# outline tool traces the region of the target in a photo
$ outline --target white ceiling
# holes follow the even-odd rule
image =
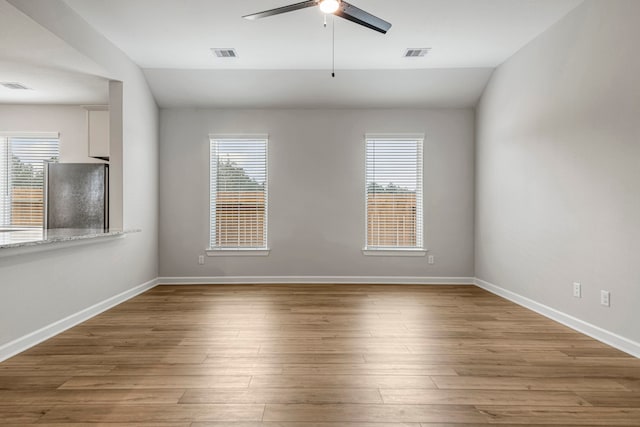
[[[331,30],[322,26],[322,14],[318,8],[311,8],[253,21],[242,19],[242,15],[294,3],[298,0],[65,0],[70,6],[143,68],[206,69],[325,69],[331,66]],[[495,67],[581,2],[580,0],[349,0],[355,5],[394,24],[386,36],[336,17],[336,66],[340,69],[404,69],[429,68]],[[429,57],[419,60],[409,60],[402,58],[405,49],[412,47],[432,47]],[[211,55],[211,47],[236,48],[241,58],[233,60],[221,60]]]
[[[103,105],[108,103],[108,80],[95,76],[22,62],[0,61],[0,82],[20,82],[31,90],[12,90],[0,85],[0,104],[42,104]]]
[[[32,90],[13,90],[0,86],[0,104],[14,104],[46,103],[55,104],[104,104],[108,102],[108,80],[98,76],[104,71],[93,62],[26,16],[4,0],[0,0],[0,82],[19,82]]]
[[[242,15],[294,3],[299,0],[66,0],[67,4],[144,69],[159,104],[164,107],[192,105],[203,106],[473,106],[477,101],[493,69],[579,4],[581,0],[350,0],[353,4],[392,23],[390,33],[383,35],[336,17],[336,67],[339,71],[336,79],[328,79],[331,63],[331,29],[322,27],[322,13],[316,8],[305,9],[256,21],[243,20]],[[236,48],[240,56],[236,59],[218,59],[209,50],[214,47]],[[405,48],[428,47],[432,49],[426,58],[402,59]],[[259,72],[240,73],[236,70],[255,70]]]

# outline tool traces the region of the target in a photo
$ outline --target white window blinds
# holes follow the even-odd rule
[[[0,136],[0,228],[42,227],[44,215],[44,163],[48,161],[57,161],[59,156],[59,140],[57,136]]]
[[[267,136],[262,137],[211,137],[210,142],[210,249],[267,249]]]
[[[366,136],[366,212],[367,218],[366,249],[423,249],[423,139],[418,137],[380,137]]]

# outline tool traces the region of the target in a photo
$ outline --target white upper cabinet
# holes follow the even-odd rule
[[[110,147],[109,128],[109,111],[106,109],[89,109],[87,113],[88,119],[88,145],[89,157],[105,160],[109,160]]]

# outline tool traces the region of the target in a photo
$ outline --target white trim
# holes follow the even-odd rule
[[[22,138],[45,139],[60,139],[60,132],[38,132],[6,131],[0,131],[0,137],[7,138]]]
[[[97,104],[95,105],[82,105],[83,108],[88,111],[109,111],[109,105]]]
[[[105,300],[46,326],[40,329],[0,346],[0,362],[1,362],[38,344],[105,311],[130,299],[158,285],[158,279],[156,278]]]
[[[270,252],[270,248],[264,249],[241,248],[233,249],[222,249],[210,248],[205,250],[206,254],[210,257],[239,256],[268,256]]]
[[[473,285],[474,277],[414,277],[408,276],[404,277],[382,276],[216,276],[214,277],[158,277],[158,285],[181,285],[204,284],[376,284],[437,285]]]
[[[425,140],[425,134],[423,133],[365,133],[365,140]]]
[[[428,251],[425,249],[418,249],[420,248],[410,249],[407,248],[403,249],[371,249],[363,248],[362,251],[363,255],[368,256],[376,256],[399,257],[424,257]]]
[[[523,296],[478,278],[475,278],[475,285],[496,295],[500,296],[517,304],[540,314],[599,341],[609,345],[633,356],[640,358],[640,343],[636,342],[612,332],[599,327],[545,305]]]
[[[269,134],[265,133],[259,134],[209,134],[209,140],[223,140],[227,139],[234,140],[269,140]]]

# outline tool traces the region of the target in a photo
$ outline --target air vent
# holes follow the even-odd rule
[[[407,49],[403,57],[410,58],[422,57],[426,56],[430,49],[431,48],[410,48],[408,49]]]
[[[9,89],[16,90],[30,90],[32,89],[20,83],[16,82],[0,82],[0,86],[1,85]]]
[[[236,58],[239,56],[238,55],[235,49],[229,48],[212,48],[212,50],[215,54],[217,57],[224,58]]]

